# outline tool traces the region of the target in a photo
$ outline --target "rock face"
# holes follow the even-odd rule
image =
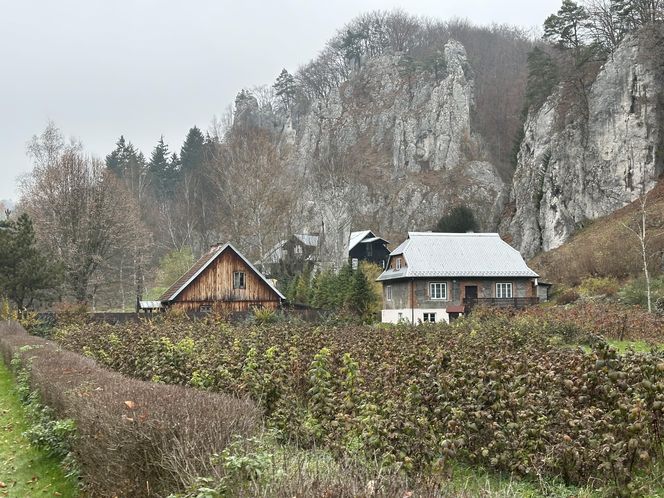
[[[525,137],[521,145],[510,200],[514,212],[502,227],[513,236],[513,244],[526,257],[560,246],[584,221],[608,214],[634,200],[643,192],[651,189],[664,170],[664,57],[662,53],[662,32],[649,32],[627,38],[600,71],[587,94],[587,110],[572,120],[563,115],[570,103],[562,97],[562,90],[557,90],[538,111],[530,114],[525,125]]]
[[[409,230],[428,230],[450,208],[461,202],[472,208],[482,228],[486,230],[495,229],[506,198],[505,185],[486,153],[481,138],[472,132],[470,123],[473,104],[473,80],[463,45],[451,40],[444,47],[445,73],[436,75],[408,68],[406,59],[399,55],[382,56],[370,60],[324,100],[314,101],[306,114],[284,120],[280,141],[291,149],[293,167],[304,181],[303,211],[308,213],[308,229],[316,231],[323,227],[329,259],[340,262],[350,229],[370,228],[385,237],[400,238]]]

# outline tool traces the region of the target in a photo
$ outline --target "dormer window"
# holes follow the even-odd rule
[[[395,264],[395,268],[396,270],[400,270],[401,268],[401,258],[397,258]]]

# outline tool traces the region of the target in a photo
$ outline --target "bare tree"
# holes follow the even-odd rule
[[[55,250],[65,266],[65,279],[71,293],[78,302],[93,302],[97,289],[94,279],[115,255],[133,246],[140,237],[140,228],[137,221],[137,207],[123,185],[106,169],[101,161],[84,155],[79,144],[65,145],[62,133],[50,122],[42,136],[34,138],[28,148],[29,153],[34,160],[34,168],[31,174],[24,179],[21,188],[21,206],[33,219],[38,239],[42,244]]]

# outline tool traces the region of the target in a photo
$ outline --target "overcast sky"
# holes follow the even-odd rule
[[[477,24],[506,23],[532,28],[540,26],[547,15],[557,10],[561,0],[408,0],[396,1],[362,0],[319,1],[309,0],[23,0],[0,0],[0,199],[18,199],[16,178],[31,169],[24,147],[32,135],[41,131],[50,118],[68,135],[80,138],[87,151],[99,156],[109,153],[121,133],[148,155],[162,133],[171,150],[179,150],[187,130],[194,125],[206,130],[215,116],[221,116],[240,89],[273,82],[283,67],[292,72],[312,58],[339,27],[360,13],[377,9],[388,10],[399,7],[410,13],[443,19],[466,18]]]

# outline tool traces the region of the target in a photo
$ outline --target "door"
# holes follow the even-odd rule
[[[472,302],[477,300],[478,296],[478,286],[474,285],[467,285],[464,289],[464,296],[465,298],[464,302]]]

